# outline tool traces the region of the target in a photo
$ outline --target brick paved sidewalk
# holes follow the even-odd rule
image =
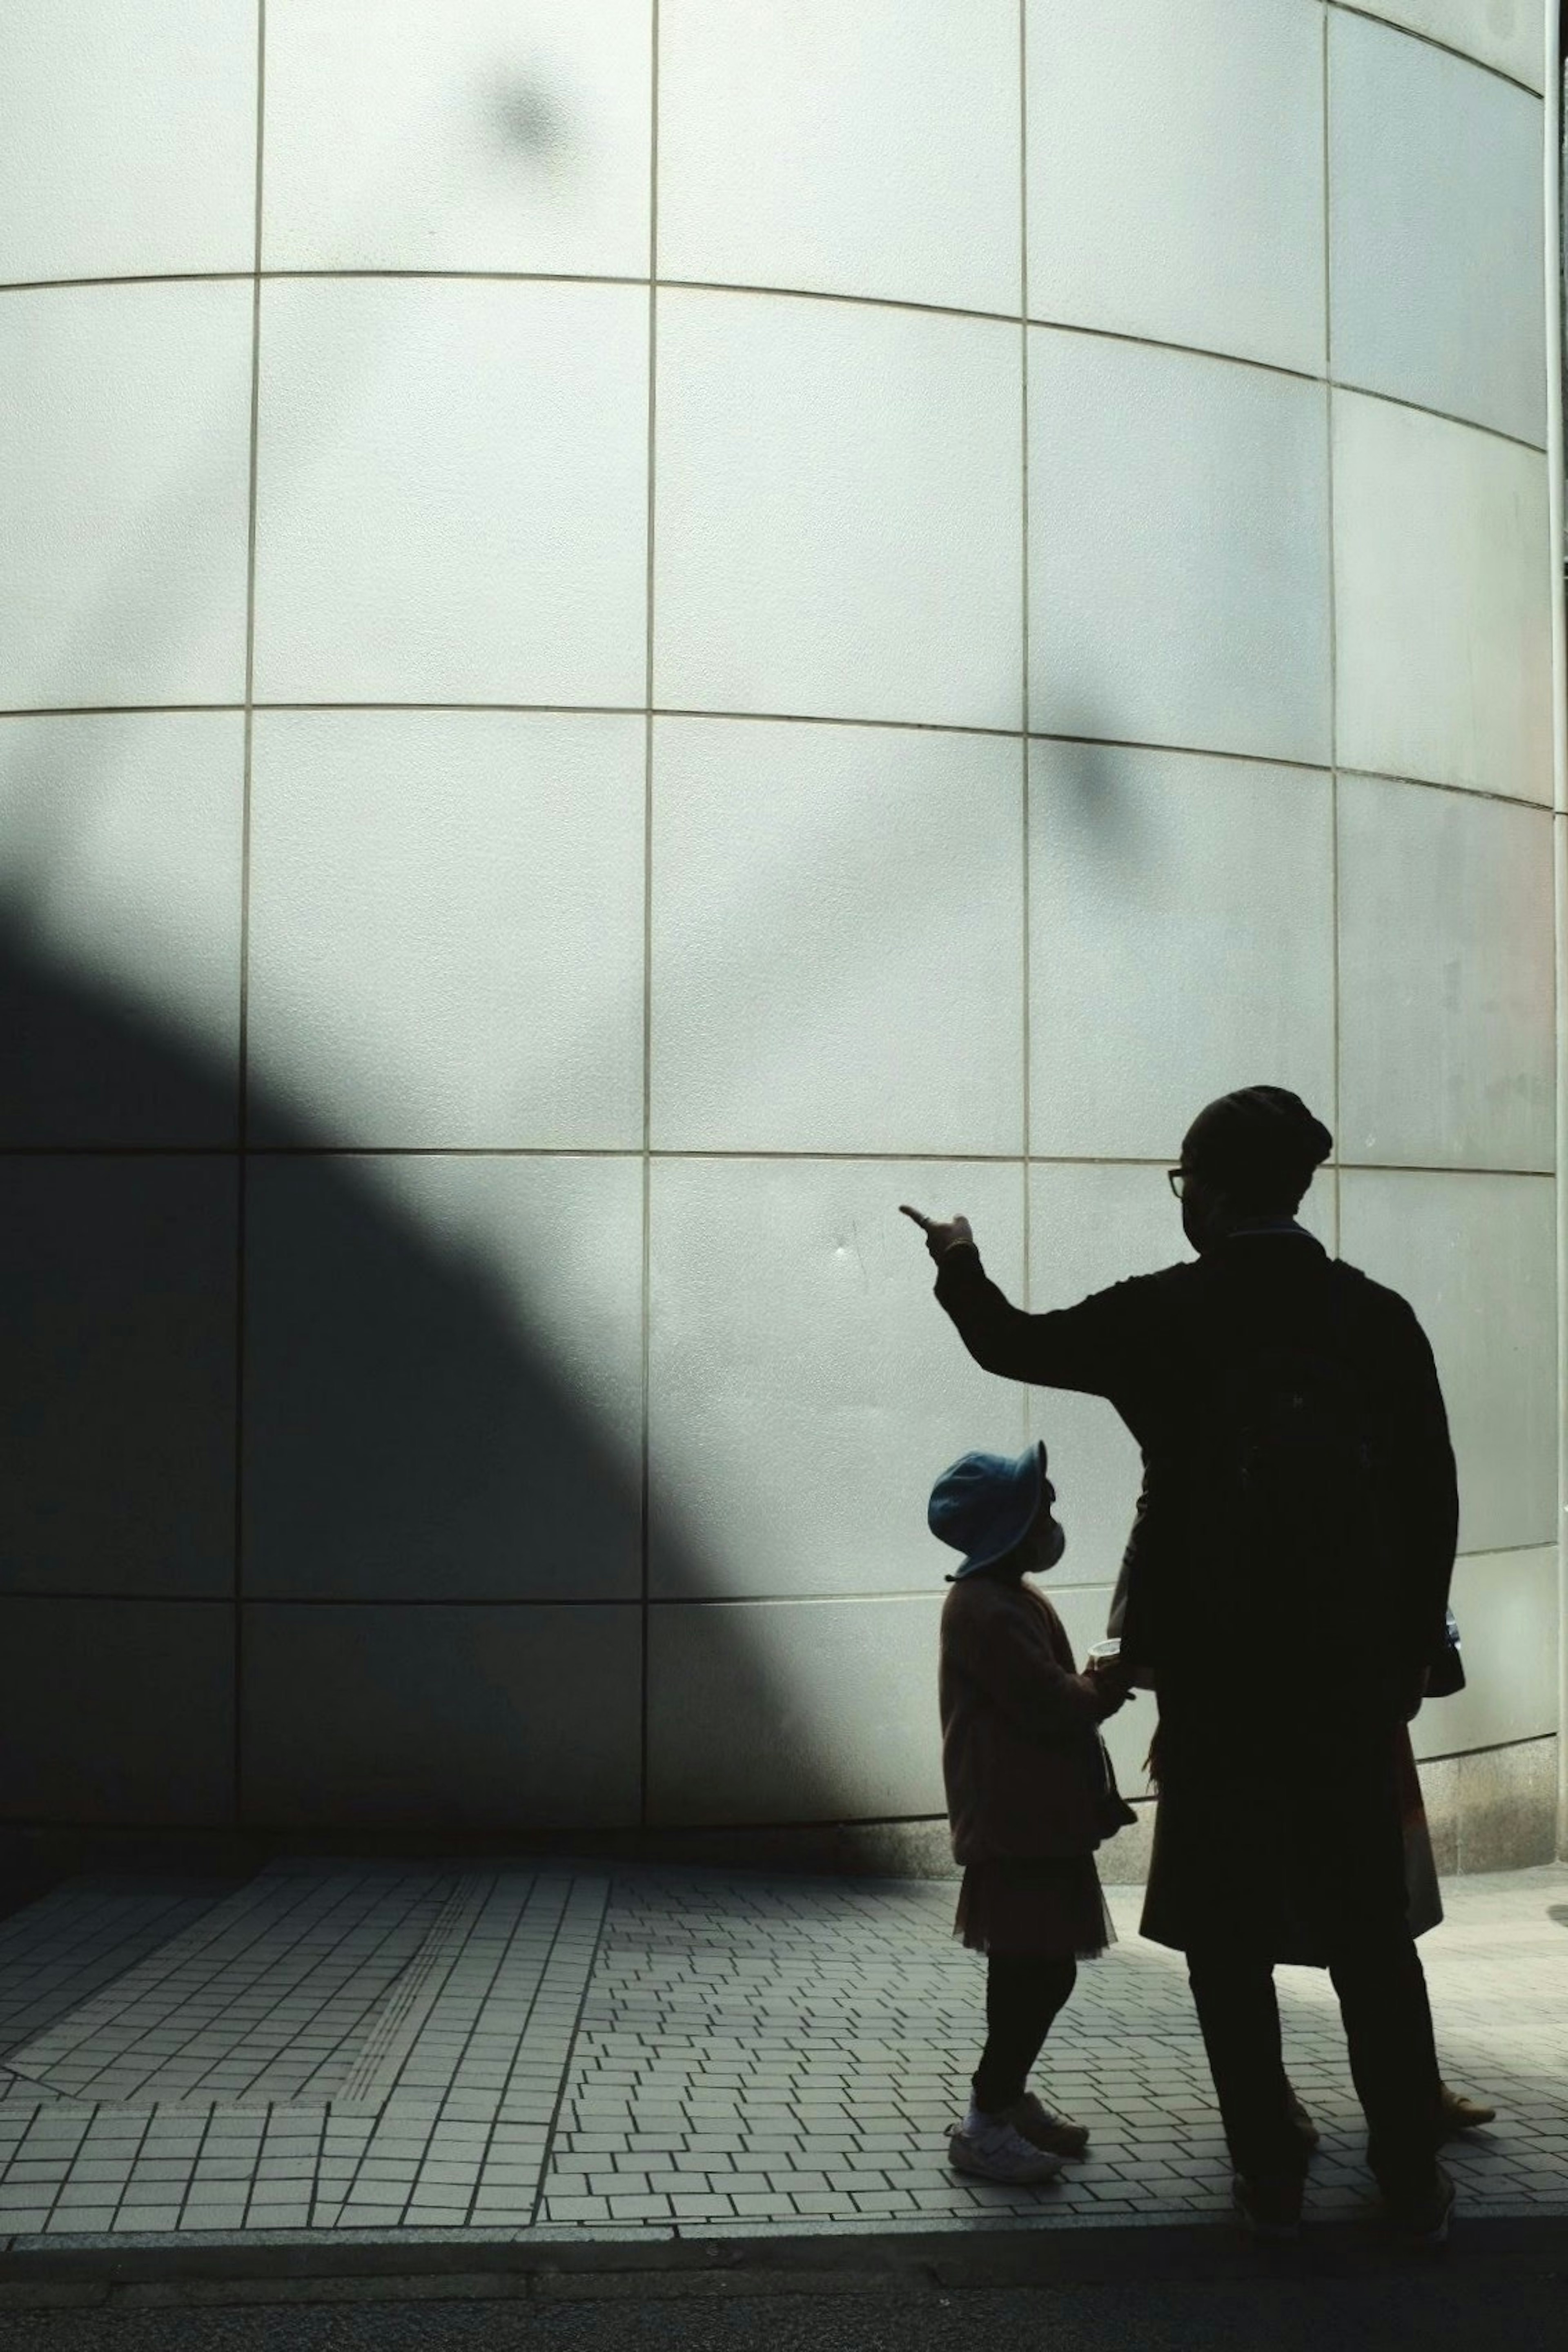
[[[109,1878],[73,1882],[0,1927],[0,2248],[225,2232],[272,2242],[326,2231],[540,2241],[1188,2221],[1227,2210],[1229,2175],[1179,1958],[1136,1938],[1137,1893],[1111,1891],[1121,1944],[1088,1968],[1047,2052],[1047,2095],[1091,2126],[1090,2156],[1048,2191],[994,2190],[947,2170],[944,2135],[963,2111],[979,2031],[984,1964],[952,1942],[952,1885],[541,1866],[283,1862],[234,1890]],[[1496,2215],[1568,2214],[1568,1869],[1451,1882],[1447,1924],[1424,1942],[1446,2074],[1498,2102],[1500,2122],[1450,2152],[1467,2206]],[[1313,2213],[1350,2213],[1373,2198],[1331,1997],[1321,1973],[1284,1969],[1280,1980],[1291,2074],[1325,2133],[1310,2190]]]

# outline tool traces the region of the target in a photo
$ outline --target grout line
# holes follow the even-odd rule
[[[574,2063],[610,1916],[616,1885],[614,1869],[605,1872],[604,1901],[571,2032],[562,2062],[557,2092],[540,2160],[534,2197],[528,2227],[535,2227],[544,2198],[562,2116],[571,2083]],[[578,1882],[574,1874],[567,1899],[569,1906]]]
[[[1032,1297],[1032,1227],[1028,1170],[1032,1139],[1032,903],[1030,861],[1030,404],[1028,293],[1028,0],[1018,0],[1020,281],[1019,285],[1021,493],[1021,712],[1024,739],[1020,748],[1022,1018],[1021,1022],[1022,1281],[1025,1302]]]
[[[248,972],[251,869],[261,302],[261,276],[266,77],[266,0],[258,0],[255,183],[253,232],[252,337],[248,431],[247,515],[237,1018],[236,1069],[236,1219],[234,1498],[231,1649],[232,1811],[237,1829],[244,1821],[243,1688],[244,1643],[244,1512],[247,1318],[246,1295],[248,1186]]]
[[[0,296],[147,284],[365,281],[559,285],[637,289],[651,281],[605,273],[531,272],[384,268],[263,270],[239,272],[177,272],[0,284]],[[1006,326],[1016,323],[1015,314],[868,293],[655,277],[654,288],[784,301],[811,302]],[[1251,355],[1065,319],[1027,315],[1026,323],[1057,334],[1079,336],[1218,362],[1304,383],[1325,381],[1321,374]],[[1546,444],[1491,424],[1372,387],[1345,383],[1339,387],[1545,455]]]
[[[442,1593],[437,1596],[269,1594],[254,1597],[245,1604],[251,1611],[338,1609],[623,1610],[642,1606],[635,1597],[508,1594],[491,1596]],[[724,1607],[826,1605],[929,1599],[941,1586],[919,1585],[868,1591],[737,1593],[649,1593],[647,1611]],[[227,1605],[204,1595],[12,1589],[0,1595],[0,1613],[10,1601],[206,1607]],[[1556,1538],[1553,1531],[1532,1542],[1477,1547],[1460,1550],[1458,1559],[1486,1559],[1552,1550]],[[1054,1581],[1059,1591],[1097,1591],[1115,1583],[1114,1570],[1102,1576]]]
[[[881,1166],[890,1170],[913,1166],[1015,1167],[1023,1164],[1019,1152],[938,1152],[917,1150],[846,1150],[829,1148],[736,1148],[653,1147],[646,1156],[654,1162]],[[249,1160],[467,1159],[506,1160],[641,1160],[639,1147],[594,1148],[573,1146],[420,1147],[321,1144],[253,1148],[242,1156]],[[95,1160],[230,1160],[240,1156],[233,1146],[134,1146],[36,1144],[0,1147],[0,1161],[50,1159]],[[1352,1175],[1370,1173],[1553,1181],[1556,1171],[1550,1167],[1479,1166],[1433,1161],[1380,1161],[1347,1159],[1323,1163]],[[1121,1168],[1164,1171],[1169,1158],[1110,1153],[1032,1154],[1028,1165],[1042,1168]]]
[[[1151,752],[1327,776],[1332,764],[1280,753],[1151,739],[1117,738],[1065,731],[836,713],[709,709],[652,704],[653,717],[748,725],[869,729],[915,734],[927,733]],[[61,719],[103,716],[138,717],[287,712],[327,714],[343,712],[401,714],[422,712],[647,718],[650,706],[556,703],[387,701],[293,701],[257,698],[248,703],[74,705],[0,708],[0,719]],[[1344,772],[1416,789],[1458,794],[1467,799],[1550,814],[1552,804],[1540,797],[1357,764]]]
[[[1543,93],[1508,70],[1423,30],[1392,19],[1376,9],[1354,5],[1354,0],[1325,0],[1328,11],[1379,26],[1393,36],[1404,37],[1423,47],[1433,48],[1540,101]]]
[[[1340,790],[1338,727],[1337,565],[1334,451],[1334,397],[1332,389],[1331,72],[1329,7],[1324,5],[1321,21],[1321,125],[1322,275],[1325,388],[1326,520],[1330,777],[1331,981],[1331,1124],[1334,1152],[1338,1155],[1342,1117],[1342,990]],[[1342,1252],[1342,1170],[1337,1155],[1332,1163],[1333,1254],[1337,1258]]]
[[[647,329],[647,413],[646,517],[642,1021],[641,1249],[638,1553],[640,1591],[637,1781],[639,1822],[647,1826],[649,1804],[649,1609],[651,1562],[651,1271],[654,772],[655,596],[657,500],[658,356],[658,276],[660,22],[658,0],[651,0],[650,39]]]

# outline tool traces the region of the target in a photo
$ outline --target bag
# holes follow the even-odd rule
[[[1458,1694],[1467,1687],[1467,1677],[1462,1660],[1459,1629],[1453,1612],[1450,1607],[1447,1612],[1444,1644],[1428,1674],[1426,1688],[1426,1697],[1439,1698]]]

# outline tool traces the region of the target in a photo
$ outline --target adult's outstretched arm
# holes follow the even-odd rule
[[[936,1296],[976,1363],[996,1375],[1033,1384],[1110,1396],[1125,1381],[1131,1317],[1127,1294],[1134,1286],[1118,1285],[1064,1309],[1032,1315],[1015,1307],[986,1274],[973,1243],[961,1243],[944,1250],[937,1263]]]

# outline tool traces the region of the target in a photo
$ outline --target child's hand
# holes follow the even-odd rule
[[[911,1206],[900,1204],[900,1212],[920,1226],[925,1234],[928,1250],[933,1260],[939,1260],[948,1249],[960,1244],[973,1244],[973,1233],[967,1217],[958,1214],[946,1221],[931,1219]]]
[[[1096,1699],[1101,1721],[1117,1711],[1133,1696],[1130,1676],[1119,1659],[1090,1660],[1083,1675]]]

